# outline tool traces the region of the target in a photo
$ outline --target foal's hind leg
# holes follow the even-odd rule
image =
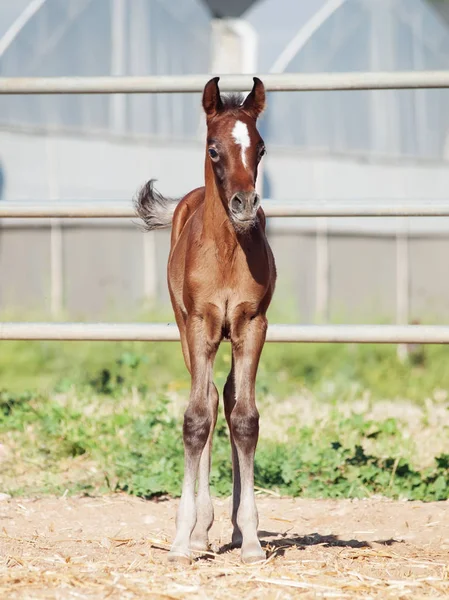
[[[206,552],[209,548],[209,544],[208,533],[213,523],[214,517],[213,505],[210,493],[210,487],[209,483],[211,462],[212,440],[217,418],[219,398],[218,392],[215,384],[211,382],[209,388],[209,404],[213,412],[212,421],[209,436],[201,456],[198,473],[198,481],[196,501],[197,519],[195,527],[191,537],[190,547],[193,550]]]
[[[233,438],[230,417],[236,403],[234,375],[234,359],[232,359],[232,367],[227,379],[224,389],[224,404],[225,416],[229,427],[230,435],[232,458],[233,488],[231,503],[231,519],[233,526],[232,541],[232,545],[236,546],[240,546],[242,542],[242,534],[237,523],[237,513],[240,502],[241,486],[239,464],[236,446]]]
[[[236,523],[242,535],[242,549],[241,553],[242,561],[247,563],[264,560],[266,556],[262,549],[257,535],[258,517],[254,491],[254,458],[259,432],[259,414],[256,407],[255,392],[255,381],[260,356],[265,340],[267,322],[264,315],[258,315],[252,319],[246,318],[246,313],[242,309],[242,314],[237,316],[234,321],[234,326],[231,330],[231,340],[233,344],[234,364],[234,374],[236,402],[229,418],[231,433],[235,445],[240,478],[240,496],[236,516]]]

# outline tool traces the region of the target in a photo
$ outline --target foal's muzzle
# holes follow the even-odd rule
[[[230,201],[229,205],[231,216],[233,220],[243,225],[253,223],[256,217],[257,211],[260,205],[260,196],[254,191],[247,192],[238,192],[233,195]]]

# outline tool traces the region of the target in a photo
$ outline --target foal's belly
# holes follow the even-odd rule
[[[217,342],[223,339],[231,339],[236,330],[241,328],[243,324],[251,320],[256,316],[265,312],[263,309],[263,296],[259,294],[254,294],[242,293],[239,289],[235,289],[223,287],[218,287],[213,289],[213,294],[196,299],[191,305],[185,307],[185,315],[192,315],[202,321],[205,327],[207,338],[212,342]]]

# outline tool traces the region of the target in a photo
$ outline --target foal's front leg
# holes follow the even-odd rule
[[[206,329],[206,322],[194,317],[187,320],[186,327],[186,337],[189,350],[192,382],[191,387],[190,400],[184,416],[183,435],[185,456],[184,461],[184,477],[181,497],[176,520],[176,535],[169,554],[169,560],[174,562],[189,563],[191,559],[190,548],[190,538],[197,521],[197,512],[195,498],[195,485],[198,474],[201,456],[211,434],[216,416],[214,408],[211,404],[210,386],[212,385],[212,372],[214,359],[219,345],[219,337],[214,339]]]
[[[210,493],[210,474],[212,445],[213,435],[216,423],[217,417],[219,398],[218,392],[216,386],[211,382],[209,386],[209,404],[213,412],[212,422],[208,439],[202,453],[199,465],[197,493],[196,500],[197,519],[195,527],[191,537],[191,541],[190,546],[192,550],[203,552],[209,551],[209,544],[208,533],[213,523],[214,517],[214,513],[212,501]]]
[[[241,559],[244,563],[257,562],[265,559],[266,555],[261,546],[257,535],[258,517],[254,491],[254,459],[259,431],[259,414],[256,407],[255,392],[255,382],[260,355],[265,341],[267,322],[264,315],[259,315],[252,319],[237,319],[239,324],[231,335],[231,340],[233,344],[234,368],[234,378],[236,402],[229,418],[232,439],[235,446],[238,469],[234,469],[234,477],[239,475],[240,490],[233,490],[241,493],[238,498],[234,496],[233,500],[236,513],[236,527],[234,531],[236,535],[241,531],[242,539]]]

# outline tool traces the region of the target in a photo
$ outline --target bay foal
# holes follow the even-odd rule
[[[176,535],[168,558],[174,562],[191,562],[191,550],[208,551],[208,534],[214,516],[209,487],[210,461],[213,431],[216,423],[219,395],[213,381],[213,364],[220,342],[227,337],[232,343],[232,366],[224,390],[224,409],[230,432],[233,464],[232,542],[240,547],[243,562],[255,562],[266,558],[257,536],[258,517],[254,493],[254,458],[259,429],[259,417],[255,400],[255,380],[260,356],[265,340],[267,325],[266,313],[274,291],[276,276],[274,259],[265,234],[265,218],[255,186],[259,161],[266,151],[255,124],[265,105],[265,90],[262,82],[255,76],[253,89],[243,102],[240,96],[221,97],[217,77],[206,83],[202,101],[207,121],[207,140],[205,162],[205,185],[187,194],[179,203],[162,197],[149,181],[140,192],[136,204],[137,212],[149,230],[172,225],[171,246],[168,264],[168,284],[175,316],[180,332],[184,359],[191,376],[190,400],[184,417],[183,433],[185,456],[185,473],[176,524]]]

